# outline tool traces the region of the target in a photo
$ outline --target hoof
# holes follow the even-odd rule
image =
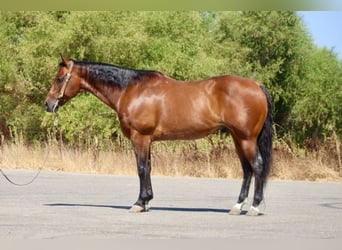
[[[145,208],[138,205],[133,205],[129,210],[130,213],[137,213],[144,212],[145,210]]]
[[[146,205],[144,207],[137,205],[133,205],[129,210],[130,213],[135,213],[148,212],[150,208],[150,206]]]
[[[241,209],[234,207],[229,211],[229,215],[240,215],[241,213]]]
[[[243,207],[247,202],[247,200],[246,198],[243,202],[235,204],[229,212],[230,215],[240,215]]]
[[[258,208],[256,207],[251,206],[251,207],[248,211],[246,215],[249,216],[257,216],[262,214],[260,213]]]

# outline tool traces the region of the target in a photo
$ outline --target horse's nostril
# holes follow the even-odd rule
[[[44,102],[46,103],[44,103],[46,111],[49,111],[49,107],[47,101]]]

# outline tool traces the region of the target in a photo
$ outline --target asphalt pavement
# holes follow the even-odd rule
[[[255,217],[246,216],[244,211],[241,216],[228,215],[229,208],[235,204],[241,185],[241,180],[208,178],[172,177],[151,176],[155,195],[149,212],[134,214],[127,211],[137,198],[139,185],[137,176],[123,176],[69,173],[43,171],[31,185],[20,187],[12,185],[0,175],[0,239],[122,239],[187,239],[210,238],[247,239],[342,239],[342,183],[322,182],[279,181],[272,180],[268,182],[265,193],[265,200],[260,207],[263,215]],[[27,182],[35,175],[36,170],[4,170],[10,178],[19,183]]]

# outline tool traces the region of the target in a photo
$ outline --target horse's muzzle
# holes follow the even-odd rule
[[[47,112],[51,112],[56,113],[60,105],[60,103],[58,99],[54,99],[50,100],[46,100],[45,103],[45,108]]]

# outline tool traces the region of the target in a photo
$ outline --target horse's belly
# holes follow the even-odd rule
[[[176,111],[170,108],[167,112],[164,110],[164,113],[158,117],[153,135],[154,140],[174,140],[197,139],[208,135],[215,131],[222,126],[221,120],[219,115],[217,115],[217,111],[212,108],[209,108],[209,101],[198,103],[184,103],[178,106]]]
[[[190,126],[188,127],[183,127],[185,128],[179,127],[171,128],[165,129],[167,128],[157,128],[154,133],[152,137],[153,140],[187,140],[198,139],[206,136],[216,131],[220,126],[203,127],[199,128],[198,128]]]

